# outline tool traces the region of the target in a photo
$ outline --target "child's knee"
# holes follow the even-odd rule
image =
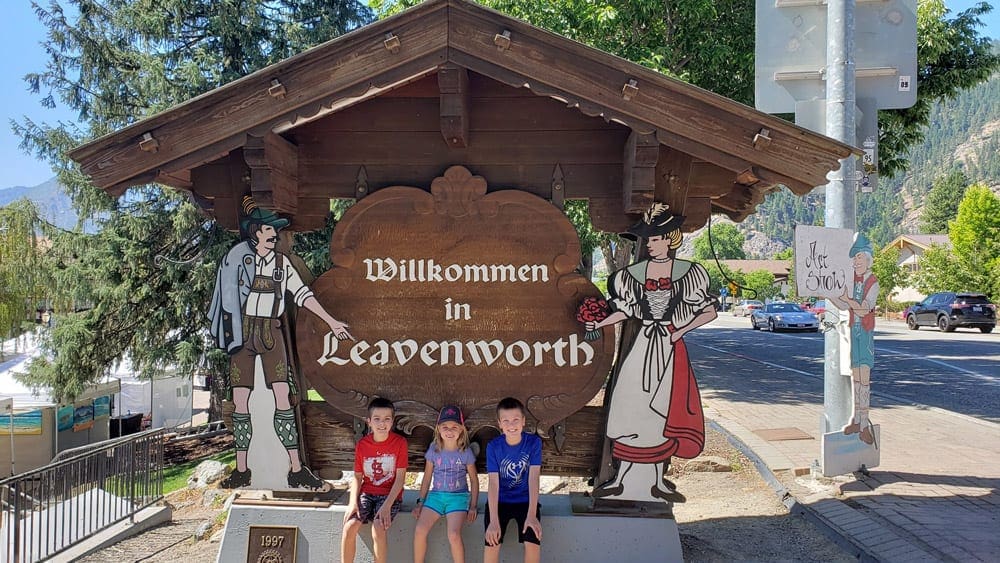
[[[359,519],[353,518],[345,523],[343,529],[343,536],[356,536],[362,525]]]
[[[453,543],[461,543],[462,539],[461,528],[455,528],[449,527],[447,531],[447,535],[449,542]]]
[[[386,539],[388,534],[388,530],[380,525],[377,522],[372,524],[372,535],[375,540],[382,540]]]

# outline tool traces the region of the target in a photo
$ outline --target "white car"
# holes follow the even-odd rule
[[[761,301],[755,300],[740,300],[734,307],[732,311],[733,316],[740,316],[745,317],[751,315],[753,311],[758,310],[764,307],[764,305]]]

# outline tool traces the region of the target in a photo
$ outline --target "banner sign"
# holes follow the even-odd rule
[[[94,419],[106,418],[110,416],[110,396],[102,396],[94,398]]]
[[[73,405],[63,405],[58,407],[57,412],[57,427],[59,432],[60,432],[72,429],[74,424],[74,417],[75,409]]]
[[[92,399],[87,401],[79,402],[74,405],[74,417],[73,430],[76,432],[89,429],[94,425],[94,408]]]
[[[0,435],[37,435],[42,434],[42,410],[31,411],[9,415],[0,415]]]
[[[576,271],[582,255],[576,231],[563,213],[549,202],[525,192],[510,190],[487,193],[486,180],[457,165],[432,182],[431,193],[417,188],[395,187],[379,190],[351,207],[333,231],[330,254],[334,267],[311,284],[320,303],[337,318],[349,324],[356,341],[336,339],[314,314],[299,314],[297,340],[302,369],[312,386],[333,406],[352,415],[365,418],[367,402],[376,395],[395,401],[405,424],[434,424],[437,409],[446,404],[461,404],[473,429],[478,421],[495,424],[495,403],[507,395],[521,399],[543,430],[584,406],[601,388],[610,369],[614,347],[613,328],[600,340],[586,341],[575,311],[586,296],[601,296],[598,288]]]

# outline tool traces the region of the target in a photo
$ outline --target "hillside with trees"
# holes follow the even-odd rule
[[[1000,75],[995,75],[992,79],[933,105],[929,114],[929,123],[924,130],[924,141],[914,146],[907,156],[908,168],[893,177],[881,179],[874,193],[857,193],[857,214],[859,230],[866,232],[875,245],[882,246],[900,234],[927,233],[926,225],[922,224],[922,213],[935,183],[961,175],[965,181],[962,188],[977,182],[1000,190]],[[824,216],[823,197],[820,189],[800,199],[784,189],[771,194],[754,215],[739,226],[750,240],[754,235],[762,235],[782,245],[791,245],[794,224],[822,224]],[[951,201],[955,210],[961,197],[959,192]],[[994,52],[1000,52],[1000,41],[993,41]],[[934,232],[944,233],[940,219]],[[750,257],[766,257],[755,254],[753,249],[747,249]]]

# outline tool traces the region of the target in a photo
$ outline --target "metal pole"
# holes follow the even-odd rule
[[[854,26],[855,0],[829,0],[827,18],[826,118],[826,136],[853,145],[855,141],[855,59]],[[850,343],[843,336],[849,328],[845,321],[837,324],[837,329],[825,332],[824,407],[824,432],[836,431],[846,425],[851,414],[851,379],[841,374],[841,347]],[[835,228],[856,229],[855,181],[855,156],[842,160],[841,168],[830,175],[825,194],[825,226]],[[846,311],[840,311],[841,319],[845,319]]]

